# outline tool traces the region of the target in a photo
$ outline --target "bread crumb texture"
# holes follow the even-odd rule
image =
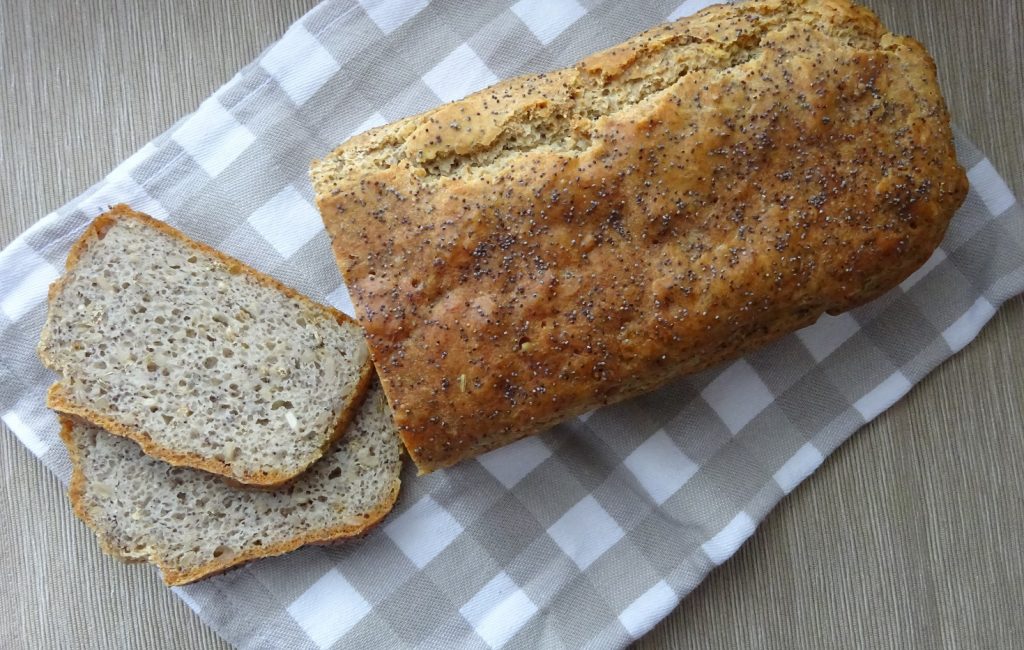
[[[713,7],[684,20],[658,27],[561,71],[507,80],[454,103],[360,134],[312,166],[318,203],[403,439],[422,471],[446,466],[598,406],[650,389],[676,375],[699,370],[757,347],[832,313],[856,307],[893,287],[930,257],[968,188],[964,172],[956,163],[949,120],[931,59],[917,40],[888,33],[873,13],[846,0],[774,0]]]
[[[69,492],[76,514],[94,529],[105,551],[128,561],[150,561],[158,566],[169,584],[185,584],[259,557],[277,555],[311,543],[321,543],[362,534],[385,516],[394,503],[400,487],[400,443],[388,408],[379,389],[372,389],[342,440],[304,474],[283,488],[268,490],[228,485],[222,478],[203,471],[169,465],[143,453],[138,445],[77,418],[62,417],[62,436],[71,454],[74,472]]]
[[[71,253],[67,274],[52,287],[50,305],[39,348],[41,359],[62,376],[50,393],[50,405],[60,410],[80,414],[113,432],[135,438],[149,452],[171,463],[200,467],[246,483],[273,484],[292,478],[318,459],[345,426],[372,373],[362,329],[344,315],[310,301],[236,261],[187,240],[180,233],[122,207],[98,219]]]

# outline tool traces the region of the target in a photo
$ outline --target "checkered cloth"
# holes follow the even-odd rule
[[[1024,289],[1024,214],[1001,178],[970,142],[958,136],[958,151],[973,186],[943,245],[925,266],[885,296],[856,311],[821,321],[739,361],[676,382],[656,392],[598,411],[460,466],[417,479],[407,467],[400,501],[391,517],[364,539],[264,560],[175,592],[227,641],[242,647],[619,647],[644,634],[753,533],[759,521],[854,431],[894,403],[930,370],[971,341],[1003,301]],[[316,209],[307,173],[309,162],[356,132],[453,99],[507,76],[563,66],[647,27],[710,5],[706,0],[630,3],[609,0],[496,0],[428,5],[427,0],[327,0],[292,26],[283,37],[190,115],[138,152],[87,193],[42,220],[0,254],[0,413],[7,426],[64,481],[71,471],[53,415],[43,407],[45,389],[54,378],[33,355],[44,316],[47,284],[56,278],[70,245],[90,220],[112,203],[125,201],[273,275],[310,296],[352,312]]]

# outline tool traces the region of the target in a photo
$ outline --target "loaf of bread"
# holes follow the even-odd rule
[[[119,205],[93,222],[69,253],[66,274],[51,286],[49,310],[38,350],[43,362],[62,376],[49,392],[47,405],[62,412],[78,415],[116,434],[134,439],[147,453],[172,464],[190,466],[227,476],[241,483],[274,486],[291,479],[315,462],[343,431],[370,381],[372,368],[361,328],[344,314],[318,304],[241,263],[189,239],[171,227]]]
[[[932,60],[918,41],[889,33],[871,12],[846,0],[768,0],[711,7],[695,16],[652,29],[564,70],[507,80],[454,103],[358,135],[312,166],[318,204],[404,442],[422,472],[446,466],[574,416],[741,354],[815,321],[821,314],[847,311],[894,287],[930,257],[967,190],[966,176],[956,161],[949,121]]]
[[[77,418],[63,416],[61,435],[72,457],[73,473],[69,494],[75,513],[95,531],[105,552],[128,561],[150,561],[159,567],[167,584],[178,585],[191,582],[256,558],[280,554],[310,543],[322,543],[363,534],[391,510],[400,488],[400,445],[390,413],[379,389],[372,389],[341,441],[303,475],[285,487],[274,490],[230,486],[219,477],[199,470],[171,466],[144,454],[138,445]]]

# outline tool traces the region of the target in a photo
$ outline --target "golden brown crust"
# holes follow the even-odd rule
[[[279,555],[310,544],[328,544],[344,539],[365,535],[389,513],[397,499],[401,482],[397,476],[392,484],[390,495],[358,525],[339,525],[297,536],[281,542],[263,547],[254,547],[244,552],[229,556],[223,556],[191,570],[183,571],[167,564],[157,555],[128,555],[118,548],[110,539],[103,528],[90,517],[84,498],[85,492],[85,480],[78,446],[74,441],[72,433],[73,422],[72,417],[58,414],[61,426],[60,435],[70,455],[73,470],[68,492],[74,513],[96,533],[103,551],[107,554],[127,562],[150,561],[159,568],[166,584],[173,586],[183,585],[218,574],[256,559]]]
[[[318,203],[404,442],[422,472],[436,469],[541,430],[554,422],[657,386],[673,376],[706,368],[814,322],[822,313],[846,311],[894,287],[929,258],[967,192],[966,176],[955,159],[949,120],[931,59],[917,41],[890,34],[871,12],[846,0],[768,0],[713,7],[685,20],[660,26],[565,70],[508,80],[462,100],[355,137],[313,167]]]
[[[176,466],[187,466],[222,475],[245,484],[270,488],[283,486],[300,474],[324,453],[342,436],[370,385],[373,375],[372,361],[367,358],[349,405],[339,413],[331,434],[321,447],[319,455],[311,459],[307,465],[295,473],[271,472],[248,472],[239,477],[231,468],[230,464],[218,459],[164,447],[153,440],[149,433],[114,420],[94,410],[87,404],[77,403],[63,391],[60,381],[51,386],[47,394],[47,407],[61,412],[81,417],[115,434],[132,439],[149,455]],[[233,273],[246,274],[259,283],[276,290],[312,309],[325,313],[342,325],[354,322],[349,316],[331,307],[318,303],[234,258],[190,238],[180,231],[160,221],[134,210],[124,204],[118,204],[94,220],[70,249],[66,263],[66,271],[72,271],[89,245],[104,237],[107,231],[121,219],[135,220],[154,228],[220,261]],[[60,372],[59,362],[48,355],[45,337],[36,350],[47,368]],[[50,285],[48,296],[51,304],[70,277],[66,274]],[[44,326],[44,335],[50,329]]]

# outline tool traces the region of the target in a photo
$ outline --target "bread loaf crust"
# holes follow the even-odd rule
[[[650,389],[677,375],[705,369],[814,322],[822,314],[849,310],[893,288],[929,258],[967,192],[967,178],[955,159],[949,120],[932,59],[915,39],[890,34],[870,11],[845,0],[771,0],[712,7],[690,18],[655,28],[564,70],[506,80],[467,98],[357,136],[312,166],[318,204],[404,442],[422,472],[442,468],[594,408]]]
[[[147,454],[173,465],[193,467],[233,479],[245,484],[270,488],[279,487],[291,481],[299,473],[263,472],[246,472],[239,475],[228,462],[212,457],[164,446],[155,441],[148,432],[114,419],[87,404],[74,400],[58,381],[51,386],[47,393],[47,406],[59,412],[80,417],[99,426],[112,433],[135,440]],[[83,253],[90,245],[103,238],[106,233],[118,220],[127,219],[143,223],[186,244],[190,247],[215,258],[233,273],[245,274],[265,286],[272,288],[312,309],[325,313],[340,324],[352,323],[352,319],[340,311],[313,301],[293,289],[225,254],[190,238],[171,226],[134,210],[123,204],[118,204],[94,220],[70,249],[66,262],[66,270],[71,271],[76,267]],[[339,411],[329,436],[324,438],[317,456],[308,460],[311,465],[341,437],[355,413],[373,378],[372,360],[368,359],[363,365],[349,404]],[[37,351],[45,366],[59,372],[61,368],[60,360],[51,357],[48,339],[50,328],[45,326]],[[50,285],[48,295],[51,305],[71,277],[67,273]]]

